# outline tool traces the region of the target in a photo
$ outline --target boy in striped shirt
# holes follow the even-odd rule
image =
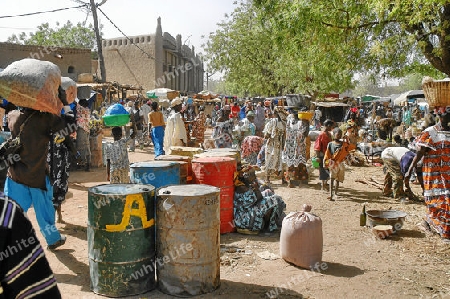
[[[30,222],[19,205],[1,194],[0,197],[0,299],[13,298],[61,298],[57,283],[40,243]]]

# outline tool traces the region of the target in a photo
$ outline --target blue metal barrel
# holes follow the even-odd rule
[[[180,184],[180,164],[176,162],[170,161],[148,161],[146,162],[139,162],[131,164],[130,169],[130,177],[131,183],[142,184],[149,184],[157,188],[169,185],[176,185]]]

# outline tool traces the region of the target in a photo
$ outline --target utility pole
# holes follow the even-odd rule
[[[106,72],[102,50],[102,39],[100,33],[98,24],[98,20],[96,6],[94,0],[90,0],[92,15],[93,13],[94,27],[94,28],[96,36],[98,52],[98,59],[100,67],[101,79],[102,83],[106,82]],[[100,4],[100,5],[105,3],[107,1],[103,0]],[[105,96],[105,94],[102,95]]]

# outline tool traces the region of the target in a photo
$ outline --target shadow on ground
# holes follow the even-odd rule
[[[60,231],[63,233],[68,235],[72,237],[75,237],[81,240],[86,241],[87,241],[87,228],[84,226],[68,223],[66,222],[64,226],[60,228]]]
[[[71,254],[76,250],[70,249],[59,249],[53,252],[57,259],[75,274],[54,274],[55,277],[58,283],[77,285],[80,286],[80,291],[90,291],[89,268],[89,266],[82,262]]]
[[[290,299],[299,299],[304,298],[302,294],[288,289],[284,289],[283,286],[265,286],[225,280],[221,280],[221,285],[217,290],[211,293],[198,296],[194,298],[209,299],[222,298],[227,299],[231,298],[236,299],[256,299],[267,298]],[[178,298],[163,293],[158,290],[155,290],[138,296],[130,297],[125,298],[152,298],[161,299]]]
[[[364,274],[364,271],[357,267],[353,266],[344,265],[339,263],[327,262],[322,262],[326,264],[327,268],[326,270],[321,271],[321,273],[325,275],[329,275],[337,277],[344,277],[349,278]]]

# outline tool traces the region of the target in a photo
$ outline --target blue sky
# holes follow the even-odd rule
[[[202,52],[201,46],[206,40],[210,32],[214,32],[217,28],[216,24],[225,19],[225,14],[230,14],[236,6],[232,3],[236,0],[170,0],[166,1],[146,0],[107,0],[100,8],[126,35],[131,36],[154,33],[157,25],[157,18],[161,16],[163,32],[169,32],[173,37],[180,33],[185,44],[195,47],[197,53]],[[31,16],[8,18],[0,18],[0,41],[4,42],[9,36],[23,32],[35,32],[38,25],[48,22],[51,27],[56,27],[56,22],[63,24],[70,20],[74,23],[82,22],[88,18],[88,23],[92,23],[92,15],[87,16],[86,12],[78,9],[71,9],[62,11]],[[0,16],[14,15],[45,11],[68,7],[78,6],[79,2],[72,0],[47,0],[43,1],[29,0],[16,0],[2,6]],[[99,22],[103,25],[104,38],[113,38],[119,37],[123,35],[98,11]],[[102,1],[96,0],[97,4]],[[88,3],[89,0],[82,0]],[[203,34],[206,38],[202,39]]]

